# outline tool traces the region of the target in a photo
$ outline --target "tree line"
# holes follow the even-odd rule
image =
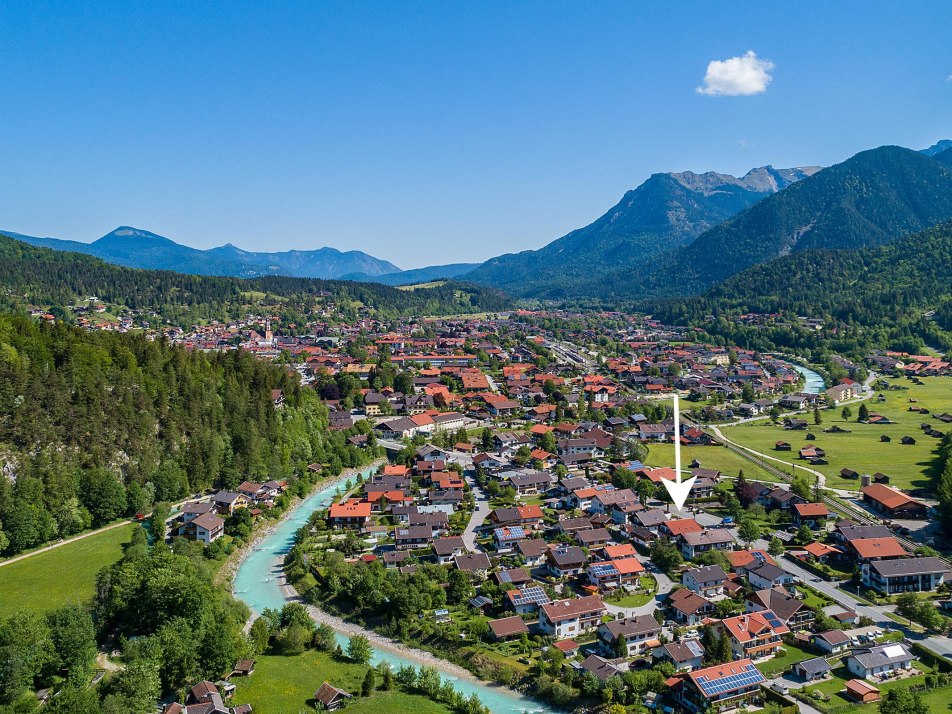
[[[61,309],[79,298],[95,296],[107,303],[155,313],[157,317],[185,328],[210,319],[233,320],[243,316],[251,309],[267,307],[285,323],[299,324],[319,316],[326,319],[322,311],[329,300],[339,306],[343,319],[354,319],[361,307],[372,308],[377,316],[385,318],[507,310],[510,301],[499,291],[481,286],[449,282],[425,289],[403,290],[375,283],[269,276],[252,279],[190,275],[169,271],[133,269],[109,264],[91,256],[34,247],[0,234],[0,309],[9,311],[29,306],[57,306]]]
[[[36,322],[24,316],[0,315],[0,452],[3,456],[3,476],[0,480],[0,554],[10,555],[125,517],[148,513],[155,502],[174,502],[195,492],[213,488],[236,488],[243,480],[297,479],[308,473],[306,466],[317,461],[331,475],[373,456],[347,443],[352,431],[329,431],[327,409],[314,390],[302,387],[296,375],[243,352],[195,353],[137,334],[85,331],[60,323]],[[280,389],[285,403],[277,409],[271,391]]]

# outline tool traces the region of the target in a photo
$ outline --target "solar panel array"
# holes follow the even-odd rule
[[[712,681],[708,679],[706,675],[699,676],[696,681],[706,696],[711,697],[765,681],[763,675],[752,665],[745,665],[743,672],[718,678]]]
[[[602,564],[595,564],[590,567],[592,574],[598,577],[612,576],[618,574],[618,569],[613,565],[604,563]]]
[[[519,594],[512,598],[515,606],[532,604],[539,605],[547,604],[551,601],[543,588],[538,586],[534,586],[518,590]]]
[[[523,528],[520,526],[513,526],[508,528],[499,528],[494,531],[497,540],[509,540],[522,539],[526,537]]]
[[[774,628],[782,627],[783,623],[771,610],[767,610],[762,613],[770,626]]]

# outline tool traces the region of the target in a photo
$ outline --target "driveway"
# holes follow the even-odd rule
[[[625,617],[630,617],[638,615],[652,615],[675,585],[664,572],[654,566],[647,557],[639,555],[638,559],[645,565],[647,573],[654,577],[658,586],[656,595],[644,605],[632,608],[627,608],[605,603],[606,609],[613,614],[620,614]]]
[[[475,500],[475,508],[462,535],[464,544],[469,551],[474,552],[483,550],[476,542],[476,531],[484,522],[491,510],[489,497],[476,482],[471,471],[464,472],[464,478],[472,490]]]

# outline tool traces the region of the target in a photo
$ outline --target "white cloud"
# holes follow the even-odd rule
[[[741,57],[732,57],[725,60],[712,60],[708,65],[702,86],[696,88],[697,93],[710,96],[746,96],[764,93],[772,79],[771,72],[775,67],[772,61],[758,58],[754,51],[750,50]]]

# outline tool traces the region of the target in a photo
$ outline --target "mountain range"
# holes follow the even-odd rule
[[[574,231],[537,250],[505,255],[487,261],[474,271],[465,275],[465,279],[497,287],[521,296],[567,297],[585,295],[584,286],[606,270],[633,269],[664,252],[687,244],[706,231],[773,194],[817,172],[819,167],[780,169],[767,166],[751,170],[741,178],[713,172],[698,174],[691,172],[654,174],[634,190],[628,191],[612,209],[589,225]]]
[[[183,245],[151,232],[127,226],[122,226],[91,243],[29,236],[6,231],[2,233],[35,246],[88,254],[118,265],[147,269],[174,270],[182,273],[253,278],[268,275],[335,279],[347,274],[360,273],[371,277],[399,272],[399,267],[359,251],[341,251],[327,247],[311,250],[294,250],[279,252],[260,252],[246,251],[230,244],[206,250],[198,249]]]
[[[652,263],[643,263],[635,274],[610,274],[601,282],[602,290],[630,294],[634,284],[641,295],[695,295],[751,266],[791,254],[816,249],[835,249],[879,246],[952,218],[952,171],[947,164],[921,153],[896,146],[885,146],[860,153],[764,199],[747,210],[704,233],[689,244]]]
[[[112,263],[129,267],[173,270],[185,273],[253,278],[270,275],[339,279],[397,285],[430,282],[444,277],[499,288],[517,297],[630,304],[661,297],[697,295],[746,269],[792,254],[822,249],[848,249],[879,246],[952,218],[952,140],[943,140],[920,152],[891,145],[868,150],[831,167],[757,168],[740,177],[712,172],[657,173],[629,192],[602,217],[538,249],[500,256],[478,265],[463,263],[404,270],[360,251],[341,252],[331,248],[304,251],[252,252],[229,244],[207,250],[195,249],[143,230],[123,226],[90,244],[6,233],[31,245],[90,254]]]

